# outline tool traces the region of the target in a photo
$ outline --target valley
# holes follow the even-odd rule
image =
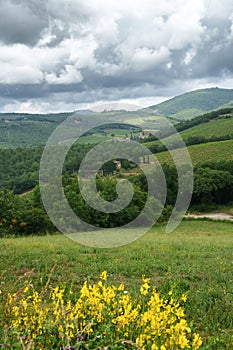
[[[74,125],[79,128],[82,120],[93,118],[109,120],[109,124],[89,130],[68,150],[62,172],[62,184],[64,193],[71,208],[78,218],[96,227],[118,229],[121,242],[133,233],[129,230],[120,231],[122,226],[135,219],[144,208],[148,199],[148,189],[147,178],[140,167],[153,167],[149,151],[158,159],[166,181],[167,192],[164,205],[161,210],[160,184],[156,187],[158,191],[155,210],[162,213],[147,233],[132,243],[109,249],[85,246],[69,239],[54,226],[45,210],[39,185],[40,160],[46,143],[51,133],[73,113],[40,115],[24,114],[0,114],[0,265],[1,275],[0,298],[0,337],[13,350],[18,341],[14,334],[7,333],[5,326],[11,319],[4,307],[8,294],[21,296],[28,283],[38,295],[45,295],[44,301],[50,300],[51,292],[60,286],[64,286],[64,297],[72,303],[80,294],[79,290],[85,281],[99,284],[97,276],[107,270],[109,284],[124,283],[126,289],[137,299],[140,294],[141,276],[145,275],[160,294],[170,302],[170,297],[187,299],[185,306],[185,316],[193,332],[197,332],[203,341],[200,349],[207,350],[232,349],[233,339],[232,288],[232,221],[233,197],[233,90],[207,89],[188,93],[158,105],[134,112],[122,111],[106,111],[96,114],[91,111],[79,112],[75,116],[74,123],[68,124],[69,132],[72,137],[58,145],[58,152],[76,137]],[[124,179],[130,182],[134,192],[130,204],[118,213],[102,212],[90,207],[83,199],[77,174],[83,159],[97,144],[107,141],[114,146],[118,141],[123,149],[131,140],[149,149],[141,157],[138,153],[138,164],[123,157],[104,161],[104,145],[102,149],[103,161],[96,176],[97,193],[107,202],[114,202],[118,199],[117,187]],[[186,215],[176,230],[168,235],[165,231],[179,192],[179,181],[176,168],[171,155],[180,155],[180,165],[182,166],[182,149],[177,146],[179,137],[174,134],[174,127],[185,142],[192,163],[194,184],[191,201]],[[62,223],[62,203],[54,194],[54,212],[58,211]],[[57,156],[50,144],[50,160]],[[146,215],[141,222],[146,226],[147,220]],[[54,176],[52,187],[56,185],[57,177]],[[39,335],[36,344],[43,344]],[[79,235],[87,235],[80,229]],[[167,144],[171,151],[166,151]],[[71,285],[74,291],[70,294]],[[22,346],[30,346],[29,342]]]

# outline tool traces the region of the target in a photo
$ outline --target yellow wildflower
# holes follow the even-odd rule
[[[105,271],[103,271],[100,276],[100,278],[102,281],[106,281],[107,279],[107,272]]]
[[[119,288],[118,286],[118,291],[124,291],[125,287],[124,288],[124,284],[120,284]]]
[[[140,291],[141,295],[145,295],[145,296],[147,295],[150,288],[149,282],[150,280],[149,278],[145,278],[145,275],[142,275],[142,279],[143,283],[140,288]]]
[[[23,338],[25,348],[31,347],[41,349],[49,349],[56,348],[59,344],[74,346],[78,341],[83,343],[83,348],[100,348],[109,347],[123,340],[129,344],[134,343],[142,350],[156,350],[183,349],[198,350],[202,343],[198,334],[192,333],[184,316],[184,310],[174,296],[166,300],[153,288],[149,297],[150,280],[143,275],[139,298],[133,298],[130,291],[125,291],[125,287],[122,283],[118,288],[103,282],[107,280],[107,271],[102,271],[99,282],[92,284],[84,282],[77,299],[73,301],[75,295],[71,290],[57,286],[52,290],[51,294],[44,298],[45,293],[40,293],[27,285],[24,289],[16,293],[10,293],[6,296],[7,300],[6,307],[4,311],[6,328],[9,335],[8,342],[15,341],[14,337],[16,333]],[[180,300],[184,301],[183,295]]]
[[[193,350],[195,350],[200,349],[198,348],[202,345],[202,341],[200,337],[197,333],[194,333],[193,341],[192,344]]]
[[[183,294],[182,293],[181,300],[184,302],[186,302],[187,298],[187,295]]]

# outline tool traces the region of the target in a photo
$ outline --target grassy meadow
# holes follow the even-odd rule
[[[192,328],[202,336],[204,342],[201,349],[233,349],[233,309],[232,305],[233,289],[233,256],[232,223],[195,220],[182,222],[173,234],[166,234],[164,225],[155,226],[150,232],[132,244],[112,249],[100,249],[81,246],[62,235],[13,238],[4,238],[0,240],[1,300],[2,304],[5,293],[15,291],[29,281],[39,290],[48,282],[49,286],[64,285],[73,285],[73,291],[77,290],[83,283],[85,279],[96,282],[102,271],[106,270],[108,274],[108,280],[114,284],[124,283],[127,289],[136,294],[140,287],[142,274],[151,279],[151,284],[155,286],[162,295],[166,295],[172,289],[175,296],[180,297],[183,293],[187,293],[187,300],[185,308],[188,321],[192,323]]]

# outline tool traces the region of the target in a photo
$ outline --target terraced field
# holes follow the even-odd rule
[[[226,141],[214,142],[196,145],[191,146],[187,147],[191,157],[193,165],[195,165],[199,163],[203,163],[215,161],[215,162],[223,160],[233,160],[233,140],[228,140]],[[164,152],[156,154],[156,155],[160,163],[173,163],[172,158],[169,152]],[[172,151],[175,154],[181,156],[179,157],[182,161],[182,150],[177,149]]]
[[[222,118],[205,123],[199,125],[184,131],[180,133],[183,139],[185,140],[189,137],[201,136],[206,138],[210,138],[213,136],[222,136],[233,133],[233,117],[226,119]]]
[[[179,133],[185,142],[188,138],[193,137],[203,137],[207,139],[209,139],[214,136],[217,137],[222,137],[231,134],[233,134],[233,116],[230,118],[220,118],[216,120],[209,121],[209,122],[198,125],[183,131]],[[166,142],[172,142],[176,139],[173,135],[162,139]],[[154,145],[157,145],[161,142],[157,141],[153,141],[145,144],[145,145],[150,147]]]

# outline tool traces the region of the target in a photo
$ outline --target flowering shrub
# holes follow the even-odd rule
[[[71,349],[123,349],[153,350],[184,349],[190,349],[195,350],[200,348],[202,342],[198,334],[192,332],[187,323],[182,305],[186,300],[186,295],[182,296],[180,301],[176,300],[170,291],[168,298],[162,298],[155,289],[150,286],[150,280],[143,276],[139,296],[134,299],[121,283],[118,287],[108,284],[105,270],[97,283],[91,284],[85,282],[80,290],[79,297],[75,298],[72,290],[56,287],[49,293],[46,288],[39,293],[29,284],[19,293],[9,293],[7,297],[6,306],[3,311],[4,325],[1,342],[11,349]]]

